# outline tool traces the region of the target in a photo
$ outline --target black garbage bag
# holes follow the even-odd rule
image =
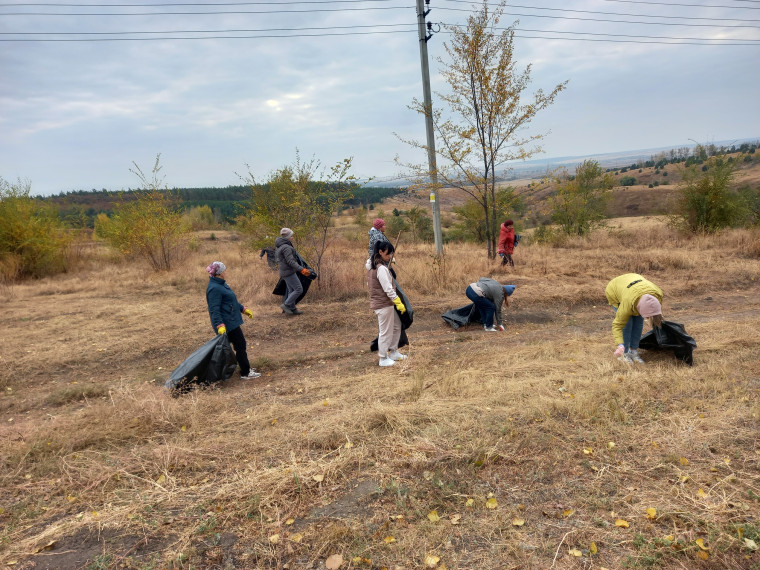
[[[296,299],[295,304],[299,303],[305,296],[311,284],[318,276],[316,272],[305,261],[296,251],[296,258],[299,264],[303,267],[309,269],[311,275],[305,276],[299,272],[297,275],[303,288],[302,294]],[[284,279],[280,278],[273,291],[272,292],[273,295],[286,296],[286,284]]]
[[[692,337],[687,334],[683,325],[679,323],[668,321],[662,321],[662,328],[655,327],[642,336],[640,342],[639,347],[649,350],[673,350],[675,358],[691,366],[693,365],[693,350],[697,348],[696,342]]]
[[[399,348],[410,344],[405,330],[412,325],[414,311],[408,298],[394,277],[394,281],[396,288],[397,295],[401,298],[403,304],[406,310],[402,315],[396,308],[396,311],[400,318],[402,328],[399,340]],[[370,343],[370,351],[375,353],[378,349],[378,339],[377,337]]]
[[[166,381],[165,386],[174,395],[189,391],[197,384],[206,386],[211,384],[229,379],[234,372],[237,366],[235,357],[226,334],[217,335],[194,352],[171,373],[170,378]]]
[[[462,307],[450,310],[443,314],[442,317],[445,322],[452,326],[454,330],[472,323],[478,323],[482,324],[482,319],[478,307],[473,303]]]

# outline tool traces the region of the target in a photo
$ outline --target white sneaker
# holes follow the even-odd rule
[[[258,378],[261,376],[261,373],[255,371],[255,370],[251,369],[248,375],[244,376],[241,375],[241,380],[248,380]]]
[[[498,329],[494,326],[486,327],[484,324],[484,330],[487,332],[498,332]]]
[[[633,361],[634,362],[638,364],[646,364],[644,360],[641,357],[638,352],[638,350],[630,350],[628,354]]]
[[[618,357],[618,360],[627,364],[631,364],[633,363],[633,359],[630,353],[624,353],[624,354]]]
[[[407,355],[405,355],[396,350],[397,351],[393,351],[389,354],[389,358],[394,361],[398,361],[407,359]]]
[[[384,367],[386,367],[391,366],[395,364],[395,361],[390,358],[386,357],[384,357],[379,360],[379,366]]]

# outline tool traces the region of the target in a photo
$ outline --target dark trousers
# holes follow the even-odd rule
[[[495,310],[495,304],[488,299],[480,296],[475,292],[471,286],[468,286],[466,290],[466,296],[475,304],[479,311],[481,316],[481,320],[485,327],[489,327],[493,326],[493,322]]]
[[[242,331],[242,327],[238,327],[227,332],[228,339],[234,350],[236,359],[240,369],[241,376],[247,376],[250,371],[250,365],[246,349],[247,347],[246,340]]]

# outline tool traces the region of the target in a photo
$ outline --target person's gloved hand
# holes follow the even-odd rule
[[[401,314],[405,313],[406,312],[406,308],[403,303],[400,297],[397,296],[397,297],[393,299],[393,302],[396,308],[399,312]]]
[[[624,345],[625,344],[619,344],[614,352],[614,356],[618,357],[623,355],[625,350]]]
[[[226,334],[227,330],[226,331],[226,327],[224,324],[220,324],[217,328],[217,331],[219,335],[221,335]]]
[[[246,316],[250,319],[254,318],[253,317],[253,314],[251,310],[245,307],[243,308],[242,314]]]
[[[303,275],[307,277],[311,275],[311,271],[309,269],[305,268],[304,268],[299,272]]]

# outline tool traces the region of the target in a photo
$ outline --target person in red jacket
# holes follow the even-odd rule
[[[502,259],[501,266],[509,265],[513,268],[514,264],[511,254],[514,252],[514,246],[515,234],[513,220],[508,219],[503,223],[501,224],[498,248],[498,254]]]

